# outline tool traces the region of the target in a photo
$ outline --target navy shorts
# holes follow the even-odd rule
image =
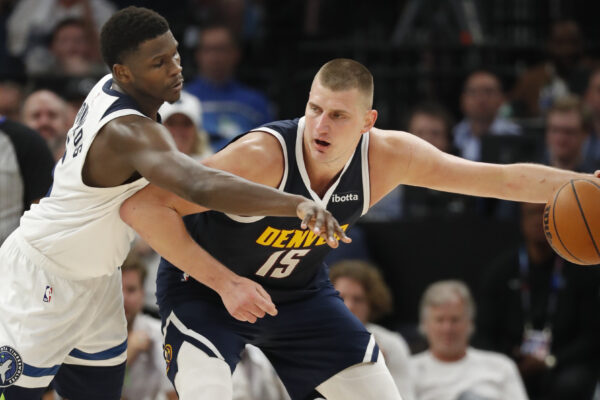
[[[333,287],[325,287],[309,298],[278,305],[278,315],[274,317],[267,315],[254,324],[239,321],[229,315],[224,306],[201,299],[193,300],[172,306],[159,303],[165,337],[165,356],[167,360],[169,378],[173,383],[177,372],[177,355],[184,340],[200,349],[210,356],[222,359],[234,370],[246,343],[252,344],[260,348],[270,360],[293,400],[304,400],[313,393],[316,387],[337,373],[353,365],[363,362],[376,362],[380,351],[374,339],[359,320],[349,311]]]

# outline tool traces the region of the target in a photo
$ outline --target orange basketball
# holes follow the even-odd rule
[[[555,251],[566,260],[581,265],[587,265],[600,264],[600,185],[590,180],[584,179],[575,179],[567,183],[557,190],[552,201],[546,205],[543,221],[546,238]]]

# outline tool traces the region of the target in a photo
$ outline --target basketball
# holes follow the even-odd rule
[[[576,264],[587,265],[600,264],[600,185],[590,180],[584,179],[576,179],[569,182],[558,189],[553,198],[546,206],[543,219],[545,235],[552,248],[562,257],[568,261]]]

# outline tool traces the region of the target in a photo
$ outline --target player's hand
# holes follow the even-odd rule
[[[594,175],[596,178],[600,178],[600,170],[596,170],[594,174]]]
[[[235,278],[227,282],[223,289],[220,290],[219,293],[226,308],[230,315],[239,320],[255,323],[258,318],[262,318],[267,314],[273,316],[277,315],[277,310],[268,293],[257,283],[249,279],[237,276]]]
[[[338,240],[341,240],[346,243],[350,243],[351,239],[347,236],[337,221],[330,212],[312,201],[306,200],[298,205],[297,210],[298,217],[302,220],[301,227],[303,229],[309,228],[317,235],[324,239],[330,247],[334,248],[338,247]]]

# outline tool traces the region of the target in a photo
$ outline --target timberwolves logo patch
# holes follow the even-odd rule
[[[164,356],[166,363],[166,371],[168,372],[169,370],[173,355],[173,353],[172,346],[169,344],[167,344],[163,346],[164,352]]]
[[[0,388],[9,386],[16,382],[23,372],[23,363],[20,355],[12,348],[8,346],[0,346]]]

